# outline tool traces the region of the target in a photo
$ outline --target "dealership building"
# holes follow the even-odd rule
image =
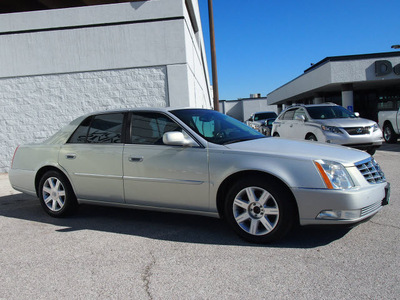
[[[358,55],[328,57],[313,65],[298,77],[268,94],[267,99],[268,105],[278,105],[278,110],[280,111],[289,105],[296,104],[316,104],[330,102],[343,106],[351,111],[358,112],[363,117],[377,121],[378,113],[379,110],[394,110],[399,108],[400,104],[400,52],[389,52],[387,53],[378,53]]]
[[[198,107],[211,108],[213,104],[199,10],[198,0],[154,0],[144,1],[78,0],[71,1],[61,0],[8,0],[0,2],[0,173],[8,171],[14,150],[20,144],[42,141],[75,118],[89,112],[130,107]]]

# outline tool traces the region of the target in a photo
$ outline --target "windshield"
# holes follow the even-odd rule
[[[326,119],[345,118],[356,118],[356,116],[352,113],[346,109],[341,106],[317,106],[313,107],[307,107],[307,110],[309,114],[312,119]]]
[[[202,137],[209,142],[223,145],[226,144],[266,137],[264,135],[233,118],[218,112],[212,110],[200,109],[184,109],[182,110],[175,110],[171,112],[188,126]]]
[[[267,112],[263,113],[257,113],[254,115],[254,119],[255,121],[259,120],[263,120],[271,118],[276,118],[277,116],[278,115],[274,112]]]

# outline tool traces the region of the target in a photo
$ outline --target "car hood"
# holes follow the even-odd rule
[[[232,150],[241,151],[252,153],[272,155],[288,157],[298,159],[307,159],[312,160],[321,159],[335,161],[347,166],[349,166],[355,163],[369,158],[371,156],[365,152],[351,148],[335,145],[326,144],[312,141],[303,141],[289,140],[281,138],[270,137],[235,143],[226,145],[226,147]]]
[[[375,122],[374,121],[362,118],[339,118],[335,119],[324,119],[312,120],[312,122],[327,126],[332,126],[345,128],[352,127],[362,127],[371,126],[375,124]]]

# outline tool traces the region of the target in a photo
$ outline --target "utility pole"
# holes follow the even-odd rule
[[[209,23],[210,38],[211,54],[212,67],[213,89],[213,98],[214,110],[219,111],[219,104],[218,83],[217,72],[216,55],[215,40],[214,29],[213,8],[212,0],[208,0]]]

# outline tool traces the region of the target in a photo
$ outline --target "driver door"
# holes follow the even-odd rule
[[[209,210],[209,182],[207,149],[199,144],[194,147],[164,145],[162,137],[165,132],[176,131],[184,132],[181,127],[167,116],[161,113],[147,112],[135,112],[131,114],[130,128],[131,134],[130,138],[131,142],[125,145],[123,156],[124,182],[125,202],[131,204],[145,206],[152,206],[192,210]]]

